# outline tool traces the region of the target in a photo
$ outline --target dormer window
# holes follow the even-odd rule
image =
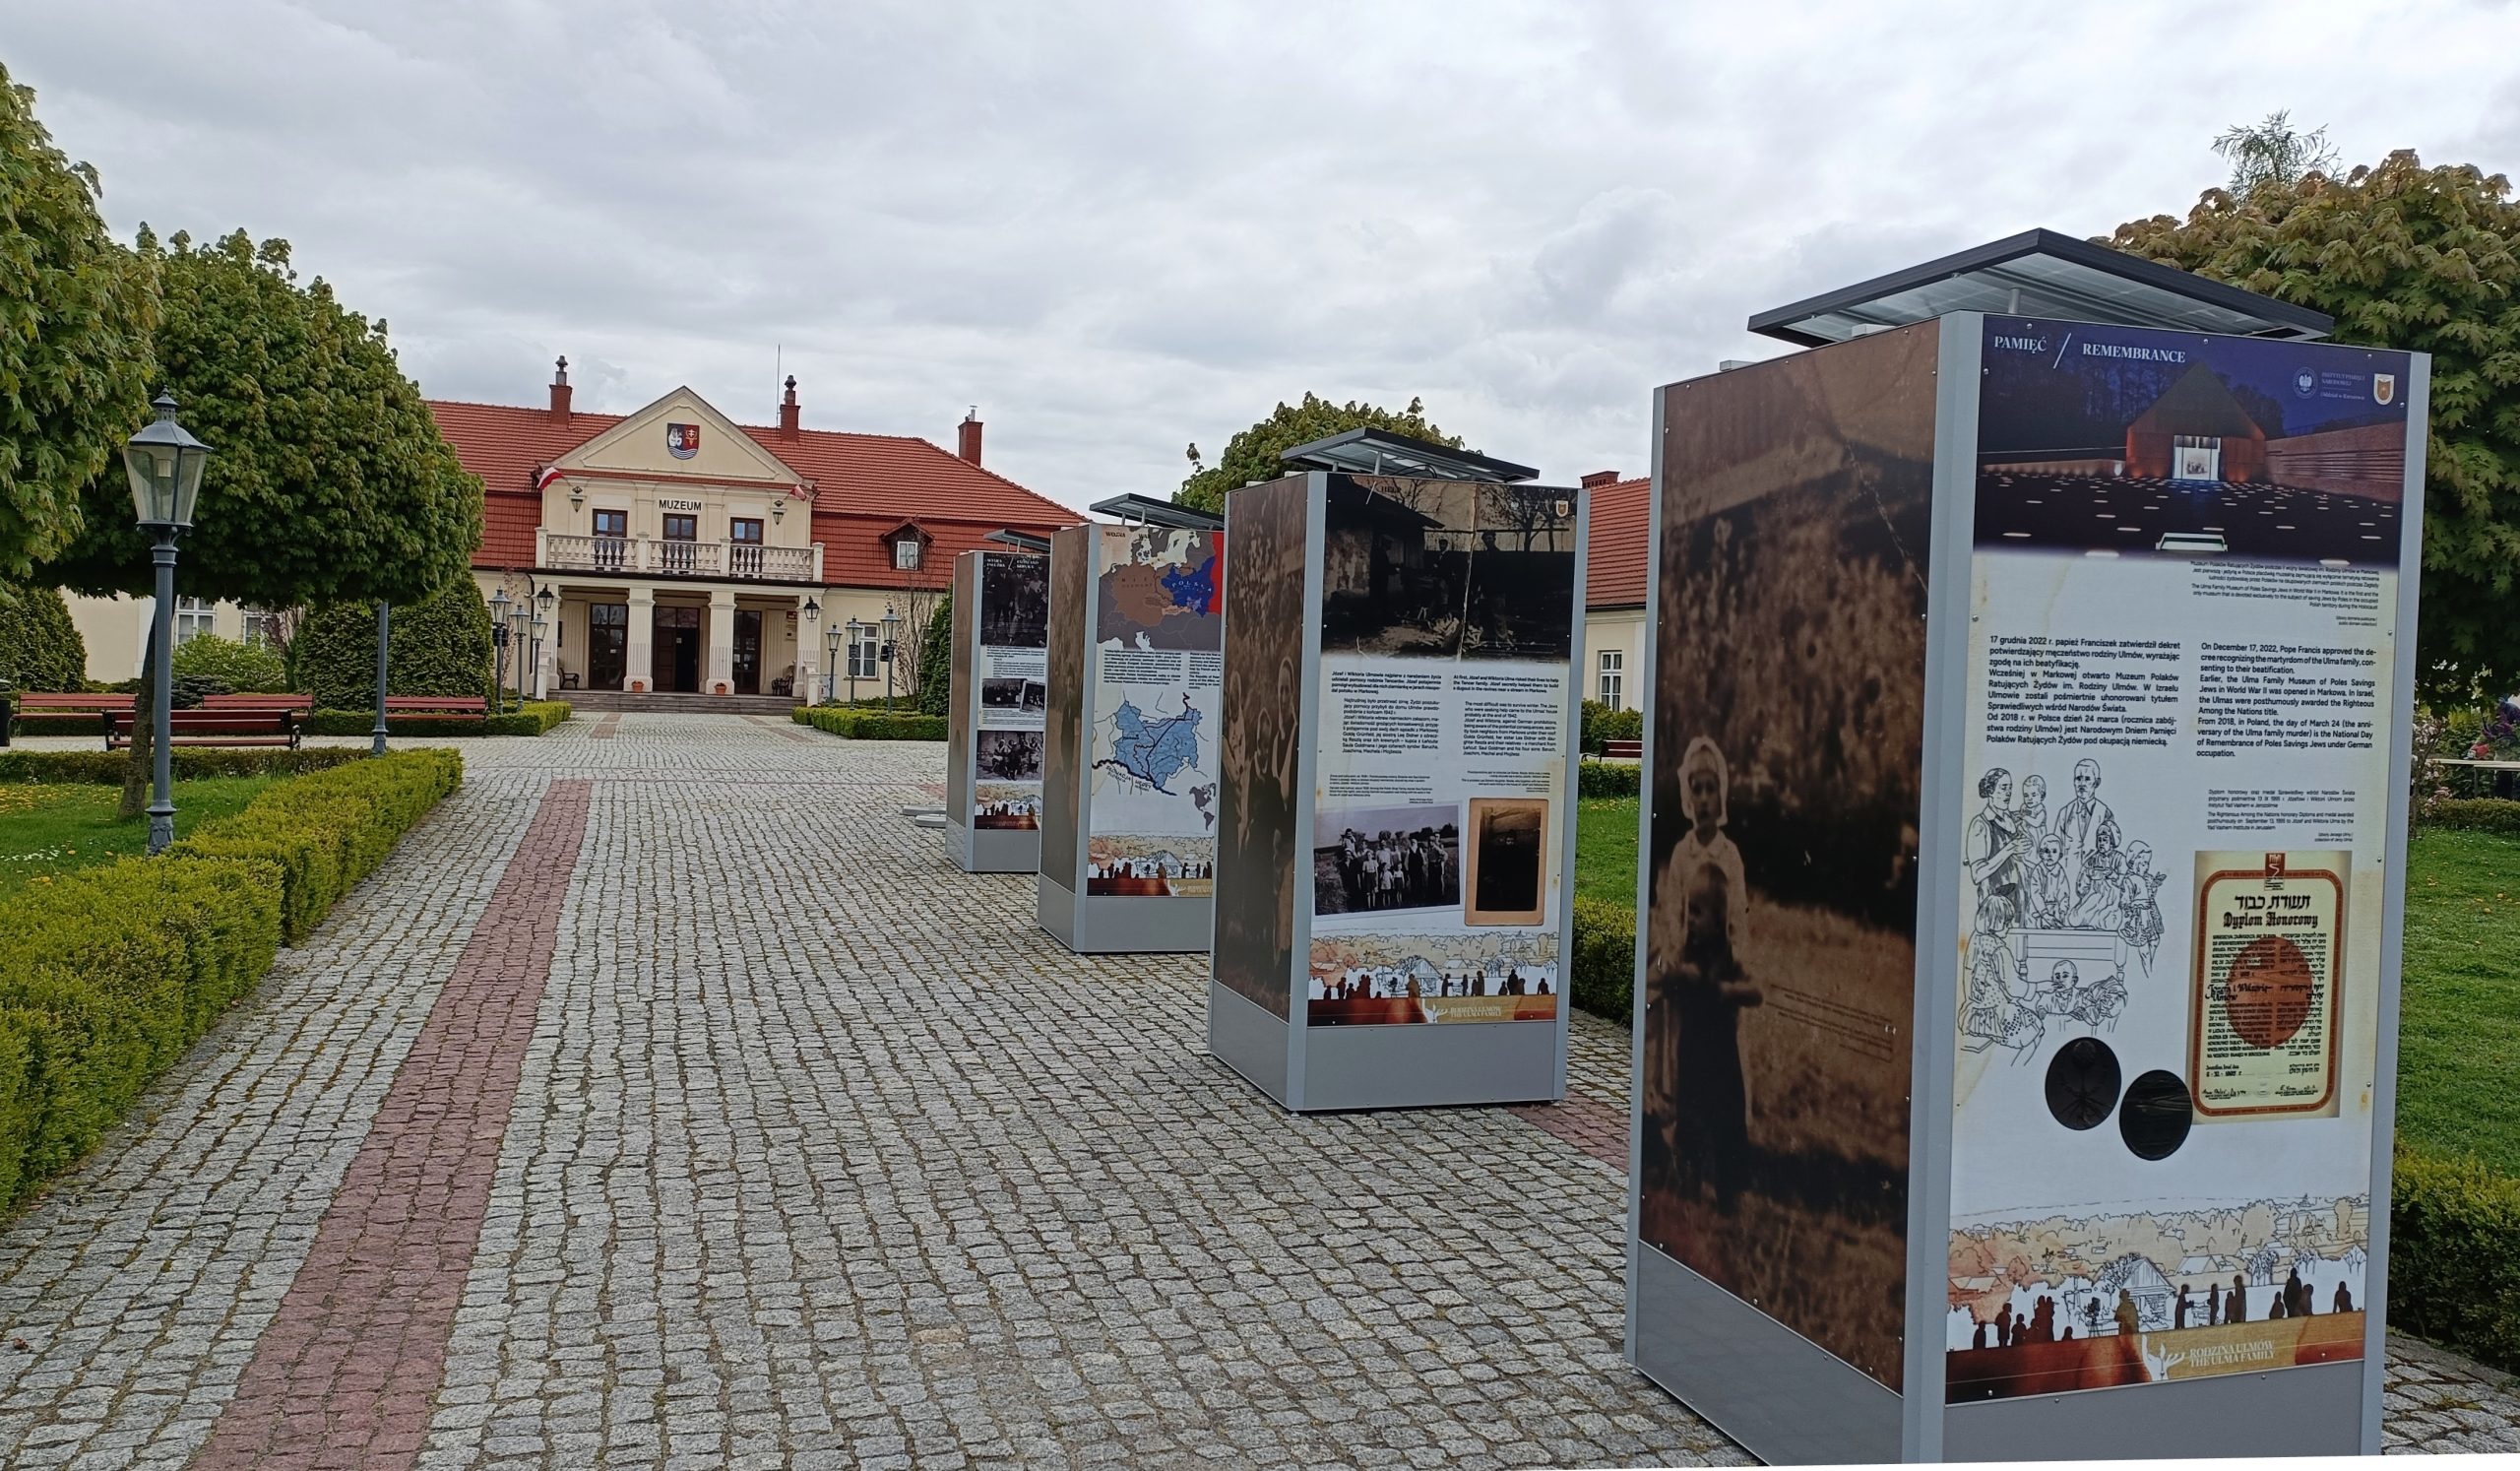
[[[894,566],[897,570],[914,571],[920,567],[921,544],[915,536],[903,536],[894,542]]]

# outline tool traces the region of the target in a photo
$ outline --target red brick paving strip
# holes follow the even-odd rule
[[[614,738],[617,735],[621,718],[619,712],[614,712],[598,722],[589,734],[590,739],[605,739]]]
[[[199,1468],[407,1467],[415,1462],[430,1421],[460,1296],[471,1265],[587,818],[591,784],[583,780],[551,783],[316,1231],[315,1240],[195,1464]]]
[[[1625,1112],[1589,1097],[1571,1094],[1560,1104],[1508,1106],[1507,1111],[1624,1175],[1629,1167],[1628,1119]]]

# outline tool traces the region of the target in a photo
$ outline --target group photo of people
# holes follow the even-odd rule
[[[1315,914],[1326,915],[1460,906],[1462,898],[1459,807],[1447,805],[1322,812],[1315,852]]]
[[[2085,756],[2070,766],[2071,797],[2053,806],[2045,777],[1992,766],[1978,777],[1975,789],[1980,805],[1965,828],[1965,863],[1975,895],[1961,1031],[1970,1052],[2001,1047],[2026,1056],[2060,1022],[2082,1030],[2113,1027],[2129,1000],[2129,967],[2149,977],[2166,929],[2158,898],[2166,878],[2146,842],[2127,842],[2104,795],[2101,763]]]

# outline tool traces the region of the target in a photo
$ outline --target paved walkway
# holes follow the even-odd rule
[[[542,740],[467,741],[468,784],[152,1094],[138,1116],[0,1238],[0,1464],[279,1466],[1575,1465],[1743,1461],[1740,1451],[1619,1362],[1625,1033],[1579,1016],[1572,1106],[1291,1119],[1204,1055],[1201,958],[1075,959],[1033,928],[1029,879],[960,875],[899,809],[936,798],[937,746],[847,743],[741,717],[632,716],[576,722]],[[2409,1448],[2520,1449],[2520,1396],[2499,1376],[2412,1345],[2392,1356],[2392,1442]]]

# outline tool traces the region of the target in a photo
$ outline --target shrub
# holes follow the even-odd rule
[[[388,693],[394,695],[487,696],[492,682],[492,649],[489,610],[476,585],[468,577],[417,603],[393,607],[389,626]],[[376,615],[373,603],[353,603],[323,608],[308,615],[291,646],[295,686],[312,694],[319,710],[373,710]]]
[[[1635,798],[1641,794],[1642,766],[1625,762],[1613,763],[1586,759],[1578,762],[1578,795],[1582,798]]]
[[[172,673],[178,681],[189,676],[203,676],[223,681],[229,692],[279,693],[288,689],[286,669],[280,655],[264,645],[233,640],[202,632],[175,646],[170,665]]]
[[[2443,1159],[2401,1147],[2395,1157],[2387,1305],[2392,1325],[2463,1351],[2505,1370],[2520,1371],[2520,1183],[2468,1159]]]
[[[169,851],[203,856],[260,860],[280,871],[282,930],[286,944],[298,945],[345,893],[372,870],[403,833],[461,782],[462,757],[449,749],[421,749],[350,762],[265,790],[236,814],[203,823]]]
[[[365,758],[367,753],[357,748],[306,747],[298,749],[197,747],[178,746],[171,751],[173,779],[180,781],[214,777],[296,775],[326,769]],[[46,784],[120,785],[128,771],[128,755],[98,751],[28,751],[0,750],[0,785]],[[95,728],[94,717],[89,717],[88,731]]]
[[[84,688],[88,651],[57,589],[0,583],[0,678],[22,692],[77,692]]]
[[[505,715],[469,720],[388,718],[388,735],[410,736],[541,736],[569,719],[573,712],[569,703],[561,701],[531,701]],[[373,708],[363,711],[321,709],[312,712],[302,726],[305,734],[321,736],[367,736],[373,732]]]
[[[2481,831],[2506,836],[2520,836],[2520,800],[2490,798],[2439,799],[2430,803],[2422,822],[2425,827]]]
[[[914,698],[914,707],[919,714],[944,717],[950,709],[952,693],[952,595],[948,593],[938,599],[917,651],[917,687]]]
[[[60,876],[0,904],[0,1208],[18,1201],[32,1184],[73,1163],[129,1107],[146,1084],[270,968],[280,936],[279,896],[269,865],[201,857],[124,861]]]
[[[845,706],[796,707],[790,719],[843,737],[858,739],[945,740],[947,720],[942,716],[907,713],[888,715],[881,711]]]
[[[200,707],[209,696],[231,694],[237,692],[224,678],[214,675],[176,673],[169,680],[169,709],[190,709]]]
[[[1579,896],[1573,906],[1574,944],[1569,992],[1576,1007],[1623,1025],[1631,1024],[1635,958],[1635,913],[1631,907]]]
[[[1584,755],[1601,756],[1608,739],[1637,739],[1643,736],[1643,711],[1633,709],[1619,709],[1588,698],[1581,705],[1580,746]]]

